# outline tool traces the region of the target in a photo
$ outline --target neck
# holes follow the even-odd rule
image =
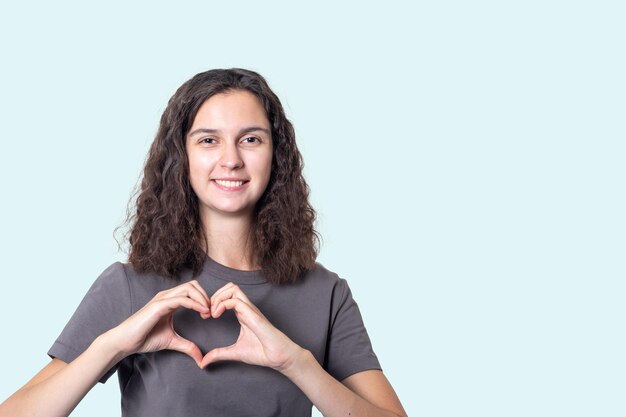
[[[212,259],[221,264],[235,269],[244,270],[254,270],[261,268],[253,263],[253,259],[252,252],[249,246],[248,239],[250,229],[252,221],[251,217],[224,217],[213,214],[207,214],[201,217],[208,246],[207,253]]]

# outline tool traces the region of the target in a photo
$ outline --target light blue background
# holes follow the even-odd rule
[[[93,281],[112,262],[124,259],[111,234],[120,223],[166,102],[182,82],[204,69],[236,66],[260,71],[278,94],[295,126],[324,240],[320,261],[349,281],[385,372],[410,416],[626,416],[625,306],[626,160],[625,8],[618,1],[398,2],[230,2],[179,3],[175,6],[113,2],[97,4],[39,1],[0,5],[1,231],[2,271],[0,397],[3,401],[48,362],[46,352]],[[119,416],[119,393],[115,377],[105,385],[98,384],[78,407],[74,416]]]

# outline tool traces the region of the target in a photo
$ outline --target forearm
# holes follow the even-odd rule
[[[325,417],[341,417],[345,416],[356,417],[399,417],[393,413],[375,406],[352,391],[332,376],[322,368],[310,351],[303,349],[289,369],[281,372],[298,386]]]
[[[105,373],[123,357],[109,345],[106,333],[99,337],[79,356],[73,361],[46,379],[34,385],[25,387],[19,390],[0,405],[0,417],[11,416],[44,416],[49,417],[68,416],[76,406]]]

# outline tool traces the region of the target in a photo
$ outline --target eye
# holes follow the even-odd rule
[[[257,137],[251,136],[252,137],[248,137],[244,139],[243,138],[243,143],[260,143],[261,141],[261,139]]]
[[[200,140],[200,143],[212,144],[215,143],[215,139],[213,138],[208,137]]]

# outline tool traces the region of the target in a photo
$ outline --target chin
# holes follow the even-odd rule
[[[212,206],[209,211],[216,214],[228,216],[250,216],[253,212],[253,208],[246,206],[223,205],[221,206]]]

